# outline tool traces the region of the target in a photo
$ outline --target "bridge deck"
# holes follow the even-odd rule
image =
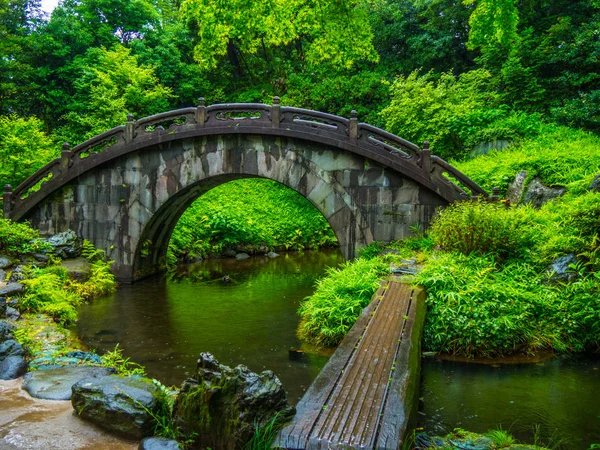
[[[409,285],[391,279],[385,281],[348,335],[297,406],[297,413],[293,421],[280,432],[274,446],[290,449],[397,449],[400,445],[415,403],[419,376],[420,337],[424,316],[424,293],[422,289],[414,289]]]

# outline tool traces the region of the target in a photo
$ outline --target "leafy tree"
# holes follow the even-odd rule
[[[26,118],[12,115],[10,116],[0,116],[0,159],[2,163],[0,167],[0,178],[2,185],[9,184],[16,186],[26,178],[59,154],[53,147],[52,142],[43,130],[43,123],[34,117]]]
[[[127,112],[139,117],[161,112],[167,109],[169,100],[172,96],[171,90],[160,84],[154,73],[154,67],[140,65],[129,49],[119,45],[112,50],[103,49],[91,49],[88,53],[81,77],[75,84],[77,102],[72,105],[73,109],[66,117],[69,123],[62,131],[62,135],[71,143],[79,142],[124,122]]]

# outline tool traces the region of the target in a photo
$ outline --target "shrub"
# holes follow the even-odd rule
[[[340,268],[330,268],[327,272],[327,276],[317,282],[316,291],[300,306],[299,313],[302,319],[299,329],[300,337],[320,345],[337,345],[347,333],[359,316],[364,307],[368,305],[373,295],[379,286],[380,279],[389,272],[389,265],[381,256],[370,259],[360,259],[343,264]]]
[[[19,306],[22,312],[37,312],[46,313],[62,324],[65,324],[76,320],[76,314],[75,307],[81,303],[83,299],[75,293],[68,290],[64,287],[65,280],[53,270],[46,272],[40,271],[35,273],[34,277],[23,281],[25,288],[25,294],[19,302]]]
[[[13,256],[48,251],[52,249],[51,245],[39,238],[39,232],[31,228],[26,224],[13,222],[8,219],[0,218],[0,251]]]

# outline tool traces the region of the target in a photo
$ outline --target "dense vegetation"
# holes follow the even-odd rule
[[[566,194],[536,209],[528,205],[506,207],[503,203],[471,202],[458,203],[440,212],[426,237],[419,234],[407,241],[391,244],[400,254],[377,255],[382,246],[368,248],[361,259],[334,272],[317,286],[317,291],[300,309],[305,319],[299,333],[317,343],[337,344],[359,315],[361,308],[351,308],[345,297],[360,299],[363,307],[377,287],[377,276],[371,277],[365,285],[359,285],[351,274],[359,268],[363,274],[388,273],[384,268],[404,257],[416,257],[423,265],[414,282],[425,286],[428,292],[424,347],[430,350],[473,356],[498,356],[522,352],[534,353],[541,350],[565,352],[600,349],[600,193],[587,189],[600,167],[600,138],[580,132],[559,129],[563,134],[546,135],[525,141],[506,150],[481,156],[461,164],[461,169],[488,188],[497,183],[504,187],[522,169],[550,184],[559,184],[567,188]],[[556,258],[572,253],[578,256],[570,267],[574,280],[569,282],[553,280],[549,266]],[[585,150],[586,165],[574,153],[574,148]]]
[[[499,354],[540,349],[577,350],[598,346],[598,194],[586,189],[600,169],[600,70],[600,2],[581,0],[404,0],[291,2],[212,2],[205,0],[63,0],[49,17],[41,11],[39,0],[6,0],[0,4],[0,172],[4,182],[15,184],[56,155],[63,140],[75,144],[124,121],[128,112],[138,117],[193,104],[200,95],[212,102],[268,101],[276,94],[284,103],[344,115],[356,108],[360,118],[416,142],[431,140],[433,152],[451,161],[487,189],[498,185],[503,195],[518,171],[527,170],[526,184],[536,177],[546,184],[564,186],[568,193],[538,210],[478,204],[459,205],[440,215],[430,234],[395,246],[404,254],[416,254],[424,266],[418,281],[428,286],[430,307],[425,339],[428,348],[468,354]],[[279,186],[249,183],[245,188],[235,183],[209,193],[183,217],[171,244],[172,259],[201,257],[228,246],[309,247],[330,243],[332,236],[321,217]],[[322,280],[313,299],[302,307],[304,337],[330,344],[339,341],[375,288],[384,268],[395,256],[375,256],[369,249],[364,259],[329,274],[333,280]],[[579,255],[572,269],[578,277],[571,283],[549,282],[546,270],[553,258],[570,253]],[[236,196],[243,189],[257,206],[247,212]],[[476,157],[488,143],[510,148]],[[277,206],[286,203],[285,213],[277,214]],[[60,273],[43,273],[44,278],[59,277]]]
[[[337,240],[325,218],[300,194],[272,180],[254,179],[243,179],[230,182],[212,189],[189,207],[180,219],[173,233],[170,243],[169,262],[190,261],[212,255],[218,255],[225,249],[252,252],[260,249],[264,253],[268,250],[295,250],[310,249],[336,245]]]

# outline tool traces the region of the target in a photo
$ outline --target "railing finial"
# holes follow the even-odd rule
[[[69,143],[65,142],[62,146],[60,168],[64,171],[68,170],[72,153],[71,152],[71,147]]]
[[[128,143],[133,141],[134,135],[134,127],[135,121],[134,117],[130,112],[127,116],[127,119],[125,131],[125,141]]]
[[[356,141],[358,138],[358,125],[357,112],[356,110],[352,110],[350,114],[350,117],[348,131],[349,138],[353,141]]]
[[[206,123],[206,113],[205,98],[203,97],[199,97],[198,100],[198,105],[196,109],[195,116],[196,124],[202,127],[204,127],[205,121]]]
[[[272,128],[279,128],[280,126],[281,116],[280,103],[280,99],[278,96],[274,96],[272,100],[273,103],[271,107],[271,114]]]

